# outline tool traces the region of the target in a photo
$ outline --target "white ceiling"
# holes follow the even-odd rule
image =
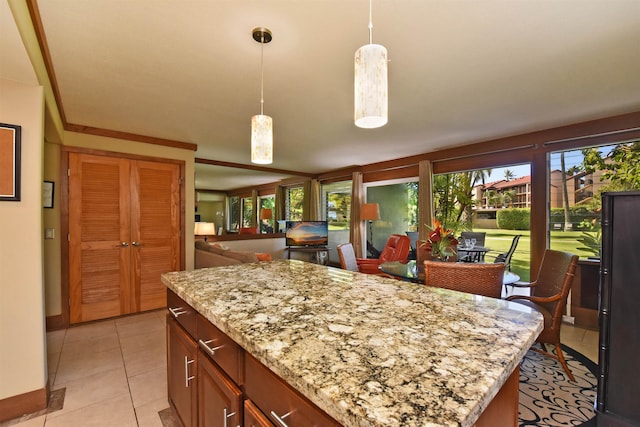
[[[358,129],[353,123],[353,56],[358,47],[368,42],[368,0],[90,0],[37,0],[67,122],[197,144],[196,157],[250,165],[250,117],[260,111],[260,45],[250,36],[253,27],[264,26],[273,32],[273,42],[264,46],[264,84],[265,114],[274,117],[274,168],[315,173],[358,164],[366,164],[428,152],[433,150],[640,110],[640,0],[373,0],[373,41],[389,49],[389,124],[374,130]],[[253,173],[241,173],[237,169],[199,166],[197,188],[230,189],[250,184]],[[272,182],[285,175],[261,174],[257,182]],[[202,181],[205,170],[214,176]]]

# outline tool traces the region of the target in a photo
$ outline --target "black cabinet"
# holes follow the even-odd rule
[[[599,372],[596,408],[598,413],[598,426],[622,427],[640,425],[640,379],[638,372],[640,361],[640,225],[637,218],[640,213],[640,192],[626,192],[622,193],[604,193],[602,215],[602,249],[599,306],[600,337],[599,342]]]

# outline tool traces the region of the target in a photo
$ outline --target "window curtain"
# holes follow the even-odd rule
[[[276,221],[285,219],[285,214],[284,216],[285,210],[284,206],[285,204],[285,188],[282,186],[276,186],[275,193],[275,200],[274,205],[275,203],[274,220]]]
[[[434,213],[433,206],[433,180],[432,163],[428,160],[423,160],[419,162],[419,174],[418,215],[418,222],[419,240],[426,240],[428,232],[426,225],[432,226],[433,224]]]
[[[303,187],[303,220],[308,221],[321,220],[320,197],[320,182],[316,179],[310,179],[312,180],[305,181]]]
[[[363,176],[361,172],[354,172],[352,175],[352,186],[351,209],[351,216],[350,220],[351,224],[350,231],[350,241],[353,246],[356,258],[363,258],[363,248],[364,222],[360,219],[361,213],[361,206],[364,202],[364,197]]]

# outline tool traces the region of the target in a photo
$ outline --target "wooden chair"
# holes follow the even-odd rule
[[[353,247],[351,243],[345,243],[337,246],[337,249],[340,261],[341,268],[346,270],[358,272],[359,271]]]
[[[541,349],[531,348],[535,351],[558,360],[567,374],[571,381],[576,381],[565,360],[561,349],[560,332],[568,295],[571,287],[579,256],[569,253],[547,249],[544,254],[536,280],[529,283],[515,282],[513,286],[531,288],[531,296],[513,295],[506,298],[507,300],[526,305],[540,312],[544,318],[544,329],[535,341],[541,345]],[[545,344],[553,344],[556,350],[556,354],[547,351]]]
[[[500,299],[505,265],[501,263],[459,263],[443,262],[424,260],[425,272],[425,284],[428,286],[433,286]]]
[[[387,275],[379,270],[379,265],[384,262],[394,261],[407,262],[410,246],[410,239],[407,235],[392,234],[389,238],[379,258],[375,259],[363,258],[357,258],[358,267],[361,272],[370,274]]]

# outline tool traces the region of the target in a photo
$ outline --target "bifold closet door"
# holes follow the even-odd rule
[[[131,262],[130,186],[131,164],[130,160],[121,158],[70,153],[69,162],[69,264],[70,322],[74,323],[111,317],[130,313],[131,302],[130,298]]]
[[[131,300],[133,311],[145,311],[166,306],[166,287],[159,278],[162,273],[178,270],[180,265],[180,226],[179,198],[180,194],[179,183],[179,168],[177,164],[140,161],[133,161],[132,172],[131,233],[132,245],[132,276],[133,292]]]
[[[166,305],[166,291],[160,280],[160,273],[179,269],[180,259],[179,166],[171,163],[154,162],[104,156],[70,153],[69,204],[69,260],[70,322],[75,323],[105,318],[163,307]]]

